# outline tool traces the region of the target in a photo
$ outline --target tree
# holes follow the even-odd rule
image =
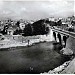
[[[75,25],[75,21],[71,21],[71,23],[74,27]]]
[[[4,34],[8,34],[7,33],[8,26],[7,25],[5,26],[4,27],[3,31],[0,32],[4,35]]]
[[[19,27],[20,21],[17,21],[16,25],[18,26],[16,27]]]
[[[22,33],[22,31],[19,27],[14,31],[13,35],[17,35]]]
[[[24,29],[23,32],[24,33],[23,36],[32,36],[32,32],[33,34],[31,24],[27,24]]]
[[[37,21],[32,24],[33,28],[33,35],[42,35],[46,34],[46,29],[45,20],[43,19],[38,21]]]
[[[61,26],[62,25],[62,21],[60,19],[57,23],[58,26]]]
[[[46,22],[45,24],[45,19],[40,19],[42,20],[39,20],[35,22],[32,24],[27,24],[24,29],[23,34],[24,32],[23,36],[27,36],[38,35],[43,35],[48,33],[49,31],[49,27],[45,26],[48,24]]]

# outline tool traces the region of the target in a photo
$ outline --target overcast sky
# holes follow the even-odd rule
[[[18,19],[22,19],[20,18],[31,20],[43,18],[54,16],[55,17],[66,17],[74,15],[74,1],[72,0],[41,0],[43,1],[39,0],[37,0],[33,1],[35,0],[23,1],[17,1],[13,0],[9,1],[0,0],[0,18],[5,18]]]

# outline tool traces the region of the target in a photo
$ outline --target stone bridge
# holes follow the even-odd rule
[[[71,49],[75,55],[75,33],[73,32],[71,32],[60,29],[52,28],[51,26],[52,31],[56,33],[57,36],[58,32],[61,36],[61,40],[62,39],[64,34],[67,36],[68,34],[69,37],[66,42],[66,47],[67,49]],[[58,37],[57,40],[58,42]]]

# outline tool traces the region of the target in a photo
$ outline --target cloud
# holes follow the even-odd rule
[[[72,0],[45,0],[41,1],[37,0],[38,1],[34,0],[36,1],[33,0],[29,1],[31,0],[27,1],[12,1],[14,0],[10,1],[2,1],[4,0],[0,1],[0,13],[1,11],[0,15],[1,17],[4,16],[4,17],[19,18],[32,19],[36,19],[49,17],[52,16],[57,17],[61,16],[59,17],[66,17],[74,14],[74,1]]]
[[[24,7],[20,9],[22,10],[20,11],[26,11],[26,8]]]

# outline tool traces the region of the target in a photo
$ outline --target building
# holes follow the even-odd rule
[[[13,34],[15,30],[13,27],[9,27],[7,30],[7,35],[13,35]]]
[[[20,23],[19,26],[21,30],[24,30],[25,26],[25,23]]]
[[[53,17],[49,17],[49,21],[55,21],[55,18]]]
[[[0,40],[4,40],[5,39],[4,34],[3,36],[0,32]]]

